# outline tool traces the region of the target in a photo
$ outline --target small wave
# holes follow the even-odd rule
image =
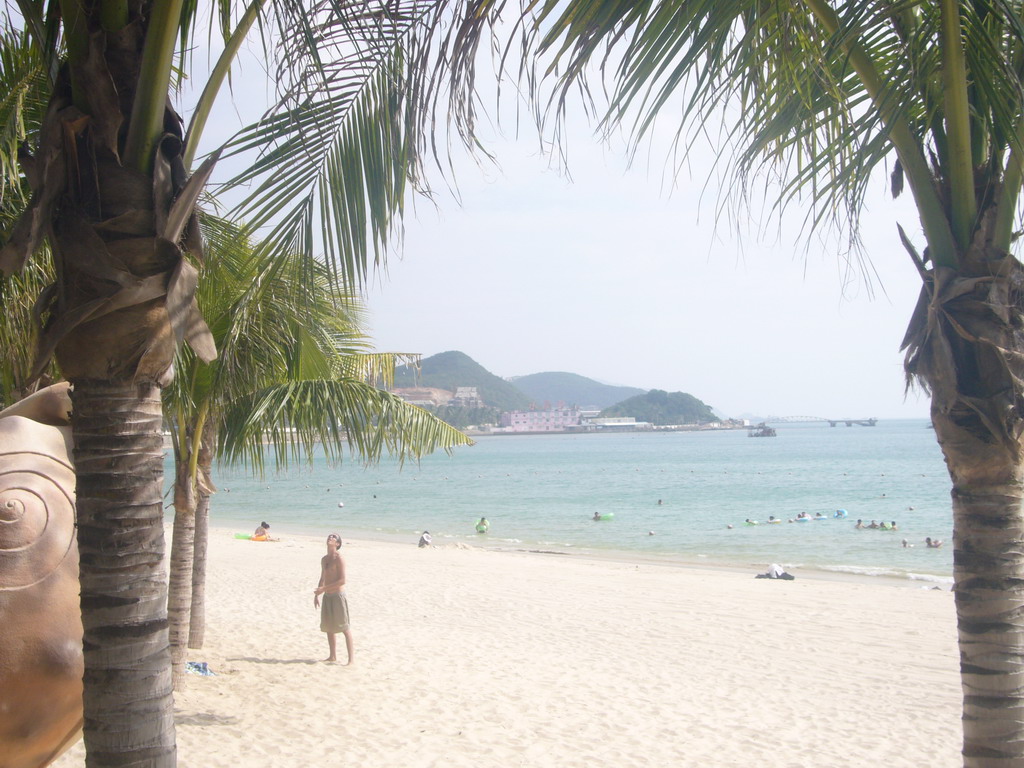
[[[832,566],[819,566],[820,570],[858,575],[898,578],[916,581],[951,585],[953,581],[952,577],[930,574],[914,573],[892,568],[863,566],[836,565]]]
[[[929,574],[908,573],[905,574],[907,579],[952,585],[954,582],[953,577],[949,576],[940,576]]]

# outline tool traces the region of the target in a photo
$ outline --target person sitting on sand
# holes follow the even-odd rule
[[[264,521],[256,528],[254,533],[250,536],[250,540],[255,541],[270,541],[269,531],[270,525]]]
[[[925,541],[927,548],[940,548],[943,543],[941,540],[934,540],[929,537],[926,537]]]
[[[424,531],[421,536],[418,543],[418,548],[423,548],[431,546],[432,542],[432,538],[428,531]]]

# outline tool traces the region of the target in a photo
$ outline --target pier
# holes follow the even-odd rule
[[[875,417],[865,419],[847,418],[842,418],[834,419],[822,417],[810,416],[787,416],[783,417],[773,416],[765,420],[769,423],[791,423],[814,422],[827,422],[832,428],[842,423],[849,427],[854,425],[874,427],[878,421]]]

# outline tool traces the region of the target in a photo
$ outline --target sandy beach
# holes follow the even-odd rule
[[[179,765],[195,768],[350,765],[362,768],[710,766],[878,766],[960,766],[960,694],[952,593],[870,579],[854,582],[800,577],[791,582],[756,580],[750,574],[547,554],[495,552],[457,544],[421,550],[415,546],[343,539],[356,657],[353,667],[324,664],[327,647],[312,600],[324,547],[322,539],[285,535],[280,543],[256,543],[234,539],[230,530],[211,532],[207,645],[189,658],[207,662],[216,677],[189,676],[187,690],[175,697]],[[80,741],[54,765],[65,768],[85,765]]]

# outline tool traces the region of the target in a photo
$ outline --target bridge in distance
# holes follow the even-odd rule
[[[796,423],[825,422],[829,423],[830,427],[834,427],[838,424],[845,424],[848,428],[854,425],[865,426],[875,426],[878,420],[876,418],[858,419],[841,418],[837,419],[832,419],[823,417],[809,416],[771,416],[766,419],[766,423]]]

